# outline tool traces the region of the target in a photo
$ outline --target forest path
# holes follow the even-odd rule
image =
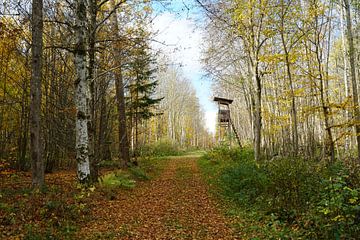
[[[220,206],[216,202],[208,193],[207,184],[203,182],[197,164],[197,158],[192,156],[186,157],[171,158],[166,161],[163,172],[157,177],[141,184],[134,189],[124,194],[117,196],[115,200],[104,202],[104,204],[98,204],[93,211],[93,215],[92,219],[86,226],[81,229],[82,234],[91,239],[237,239],[233,235],[231,228],[227,226],[227,220],[219,211]]]

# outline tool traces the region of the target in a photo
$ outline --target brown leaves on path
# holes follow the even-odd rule
[[[104,200],[101,202],[97,201],[92,210],[93,215],[90,222],[83,226],[79,230],[79,237],[87,239],[175,239],[237,239],[233,235],[231,228],[227,226],[227,219],[217,210],[220,208],[210,196],[207,190],[207,186],[202,180],[196,163],[197,159],[184,157],[168,160],[162,174],[155,179],[143,183],[132,191],[126,192],[121,191],[114,201]]]

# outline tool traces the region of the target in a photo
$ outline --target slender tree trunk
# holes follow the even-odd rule
[[[23,91],[22,92],[21,110],[20,125],[20,132],[18,142],[18,156],[16,164],[17,169],[22,171],[26,170],[26,156],[28,143],[29,123],[29,116],[28,95],[27,88],[28,90],[28,85],[27,81],[23,81],[22,86]],[[0,158],[2,157],[1,154],[1,149],[0,152]]]
[[[32,183],[33,187],[38,188],[42,187],[44,184],[44,164],[42,156],[41,131],[41,92],[42,70],[42,58],[43,46],[42,42],[43,30],[43,4],[42,0],[33,0],[32,5],[32,71],[30,91],[31,100],[30,105],[30,137],[31,147],[32,179]]]
[[[127,129],[126,115],[126,111],[125,96],[123,79],[122,72],[121,50],[119,47],[119,43],[115,42],[113,44],[113,48],[115,55],[115,60],[117,68],[115,71],[115,79],[116,95],[117,103],[118,115],[119,147],[119,158],[122,159],[122,166],[124,167],[128,166],[130,161],[129,144]],[[117,17],[118,17],[116,9],[112,17],[112,26],[116,37],[120,40],[119,31],[119,27]],[[114,0],[112,0],[112,6],[115,10],[116,5]]]
[[[293,153],[296,157],[298,153],[298,131],[297,114],[295,98],[293,82],[291,71],[291,64],[289,59],[289,55],[283,34],[282,33],[282,38],[283,46],[285,53],[285,58],[286,70],[288,77],[290,90],[291,98],[291,109],[292,129],[292,133]]]
[[[89,149],[89,136],[88,132],[89,110],[88,103],[89,105],[89,86],[87,74],[86,57],[86,24],[87,20],[86,15],[86,0],[78,0],[76,3],[76,23],[75,27],[76,37],[76,48],[74,49],[75,65],[77,77],[75,83],[75,102],[77,111],[76,122],[76,158],[78,167],[77,171],[78,179],[81,183],[88,183],[90,179]]]
[[[97,165],[100,159],[96,158],[94,150],[95,150],[96,128],[96,112],[95,97],[96,99],[95,92],[96,87],[95,84],[95,51],[96,30],[97,4],[97,0],[89,0],[89,14],[90,18],[89,31],[89,51],[88,49],[89,56],[88,77],[90,92],[90,121],[88,121],[89,146],[89,156],[91,177],[91,181],[96,182],[98,178],[98,169]]]
[[[107,102],[105,96],[106,92],[104,86],[101,86],[100,97],[100,113],[99,126],[98,143],[96,146],[96,157],[99,161],[103,160],[107,160],[109,159],[104,159],[105,153],[105,146],[107,127],[108,122],[107,119]]]
[[[319,88],[320,94],[320,98],[321,106],[323,111],[324,119],[325,130],[326,134],[325,141],[325,151],[327,155],[331,155],[330,156],[331,163],[335,161],[335,147],[332,135],[332,132],[330,124],[330,107],[328,106],[328,102],[326,97],[326,93],[327,89],[325,86],[326,86],[325,81],[328,81],[328,79],[324,79],[323,69],[322,64],[322,55],[320,47],[320,34],[321,33],[317,32],[315,38],[315,51],[317,63],[318,71],[318,78],[320,82]],[[318,23],[316,19],[316,28],[318,27]]]
[[[344,2],[345,12],[346,18],[347,38],[349,46],[349,51],[350,73],[352,86],[354,110],[353,111],[355,122],[355,130],[357,142],[358,158],[359,163],[360,161],[360,114],[357,84],[355,65],[355,53],[353,37],[352,30],[352,26],[350,10],[350,5],[349,0],[343,0]]]
[[[346,38],[345,34],[344,23],[345,15],[343,7],[341,3],[340,7],[341,15],[340,19],[341,33],[342,44],[343,52],[342,50],[343,58],[344,69],[343,72],[343,76],[345,95],[346,98],[349,98],[350,94],[350,84],[348,76],[348,59],[346,41],[345,37]],[[349,136],[345,136],[345,151],[346,151],[350,148],[351,144],[351,139]],[[351,121],[351,112],[347,110],[345,110],[345,118],[347,121]]]
[[[253,76],[255,88],[254,109],[254,150],[255,159],[256,161],[260,160],[261,154],[261,130],[262,126],[261,105],[261,81],[258,70],[258,66],[256,64],[254,67],[254,71]]]

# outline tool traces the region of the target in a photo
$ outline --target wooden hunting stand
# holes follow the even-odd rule
[[[218,110],[219,108],[218,115],[219,136],[219,142],[223,141],[226,131],[229,135],[231,133],[231,129],[233,131],[240,147],[241,149],[242,147],[239,136],[236,130],[233,122],[231,119],[230,110],[229,106],[233,101],[234,100],[224,98],[214,97],[214,101],[218,103]]]

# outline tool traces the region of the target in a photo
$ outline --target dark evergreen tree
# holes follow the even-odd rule
[[[135,130],[132,132],[133,142],[133,152],[135,159],[135,164],[137,164],[137,155],[139,128],[139,124],[148,119],[159,114],[155,112],[156,106],[163,98],[155,98],[155,92],[158,85],[158,81],[154,79],[154,74],[157,70],[155,67],[155,59],[151,54],[147,44],[143,43],[137,46],[134,50],[135,52],[133,60],[129,66],[132,79],[131,83],[127,87],[129,91],[129,95],[127,99],[127,113],[130,119],[131,129]]]

